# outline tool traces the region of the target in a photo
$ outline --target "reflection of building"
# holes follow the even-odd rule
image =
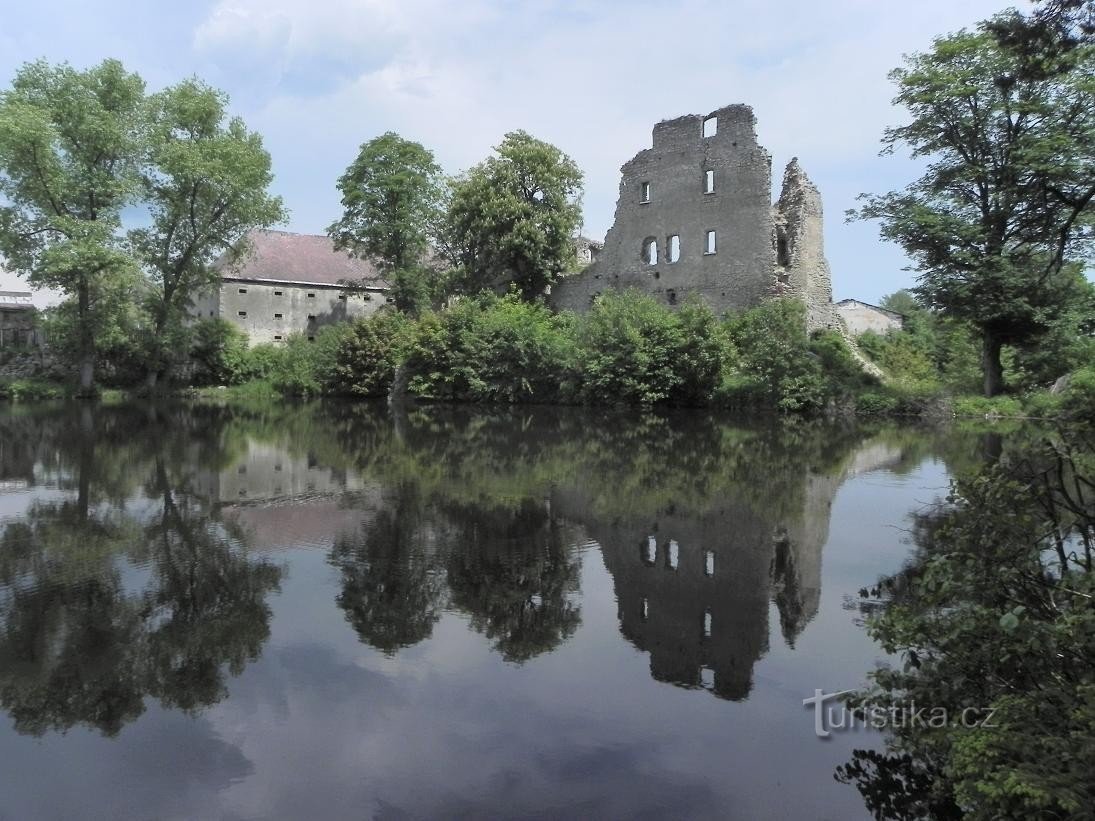
[[[362,483],[356,474],[343,470],[322,466],[313,454],[293,455],[281,447],[248,439],[246,452],[230,466],[218,472],[203,472],[199,477],[199,493],[214,502],[233,503],[268,501],[305,496],[330,494],[361,489]]]
[[[614,581],[622,634],[650,656],[651,675],[658,680],[689,687],[702,687],[725,699],[743,699],[751,690],[753,666],[769,648],[769,601],[776,603],[783,637],[791,646],[817,613],[820,600],[822,549],[828,537],[831,506],[837,490],[848,477],[887,466],[900,459],[899,450],[881,443],[867,443],[830,475],[812,473],[804,463],[797,508],[783,518],[754,502],[730,497],[705,513],[677,513],[672,506],[648,516],[615,517],[607,521],[588,507],[589,494],[576,489],[557,490],[552,499],[553,512],[584,525],[591,538],[599,542],[606,566]]]
[[[328,237],[257,230],[249,234],[250,251],[233,266],[220,265],[221,282],[195,302],[192,313],[196,318],[219,317],[233,323],[247,334],[252,344],[284,341],[292,334],[301,334],[311,338],[320,327],[337,322],[371,314],[388,301],[387,286],[372,263],[334,250],[332,241]],[[355,283],[359,286],[349,290],[346,283]]]

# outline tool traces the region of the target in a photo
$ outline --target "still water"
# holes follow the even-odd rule
[[[867,816],[856,790],[833,781],[833,768],[880,739],[859,731],[817,739],[804,697],[857,686],[882,657],[863,629],[857,591],[900,567],[909,553],[909,517],[946,493],[949,474],[976,465],[994,438],[945,429],[814,424],[754,424],[697,413],[663,415],[554,409],[391,409],[369,404],[253,405],[136,404],[4,409],[0,416],[0,818],[810,818],[853,819]]]

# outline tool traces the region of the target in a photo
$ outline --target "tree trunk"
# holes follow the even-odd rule
[[[1001,358],[1002,343],[996,334],[986,329],[983,333],[982,348],[982,362],[984,395],[989,398],[999,394],[1003,387],[1003,372]]]
[[[89,285],[85,282],[81,282],[78,288],[78,311],[77,320],[79,324],[78,336],[80,340],[78,390],[77,395],[82,397],[93,395],[95,355],[93,332],[91,326]]]

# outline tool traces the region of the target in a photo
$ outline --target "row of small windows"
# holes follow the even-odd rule
[[[711,194],[715,193],[715,170],[707,170],[704,172],[703,191],[704,194]],[[640,184],[640,204],[646,204],[652,202],[652,183],[645,181]]]
[[[363,300],[371,302],[372,296],[371,294],[366,293],[362,295]],[[238,294],[248,294],[248,289],[242,287],[238,289]],[[316,293],[314,292],[306,292],[306,298],[316,298]],[[348,298],[346,294],[340,294],[337,298],[342,301],[344,301]],[[274,291],[274,296],[282,296],[284,292],[279,290]]]
[[[644,563],[653,567],[657,561],[658,542],[654,536],[650,536],[642,549],[641,557]],[[665,558],[666,569],[677,570],[679,566],[679,544],[674,540],[670,540],[667,546]],[[706,576],[713,577],[715,573],[715,551],[707,550],[703,552],[704,566],[704,572]]]
[[[657,265],[659,261],[659,252],[657,240],[653,237],[647,237],[643,242],[641,255],[644,262],[649,265]],[[680,235],[671,235],[667,237],[666,252],[666,262],[672,264],[680,260]],[[717,251],[717,239],[715,229],[705,231],[704,246],[704,255],[714,255]]]

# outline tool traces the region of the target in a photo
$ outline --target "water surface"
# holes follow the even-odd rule
[[[694,412],[663,415],[554,409],[390,409],[368,404],[136,405],[8,408],[0,418],[0,818],[426,818],[438,817],[865,818],[858,794],[831,776],[853,749],[878,740],[849,732],[819,741],[802,700],[815,691],[855,688],[881,656],[862,629],[856,591],[901,565],[908,553],[908,516],[945,493],[950,473],[976,464],[993,441],[955,431],[824,423],[751,423]]]

